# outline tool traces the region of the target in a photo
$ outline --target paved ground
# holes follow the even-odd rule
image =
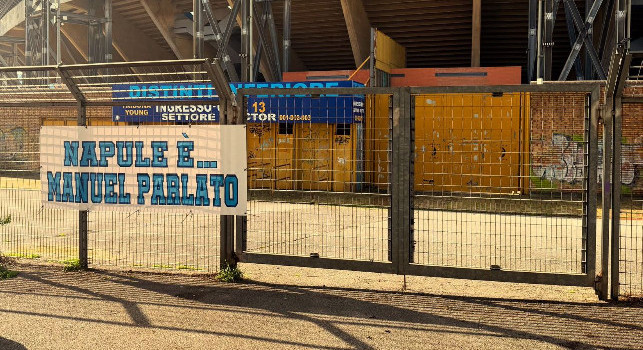
[[[65,274],[59,266],[26,264],[22,262],[12,268],[21,272],[17,278],[0,282],[0,349],[132,349],[311,348],[329,349],[340,348],[378,349],[475,348],[643,348],[643,307],[598,302],[590,289],[510,284],[429,278],[411,278],[407,280],[407,289],[402,292],[402,277],[386,275],[245,264],[243,268],[250,280],[242,284],[216,283],[207,275],[167,274],[105,270]]]

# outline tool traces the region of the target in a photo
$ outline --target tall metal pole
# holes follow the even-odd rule
[[[291,0],[284,0],[284,10],[283,33],[283,72],[289,72],[290,48],[290,24]]]
[[[241,0],[241,16],[242,18],[241,33],[241,80],[245,82],[249,80],[249,74],[248,70],[249,66],[248,61],[249,56],[248,51],[249,46],[248,43],[248,0]]]
[[[253,52],[254,45],[253,38],[254,16],[253,17],[254,11],[254,0],[249,0],[248,21],[248,45],[249,47],[248,52],[249,58],[248,56],[249,72],[249,81],[254,81],[255,79],[254,71]]]
[[[45,54],[44,64],[49,65],[50,63],[50,34],[50,25],[51,27],[50,18],[50,0],[43,0],[42,3],[43,18],[44,22],[43,24],[46,35],[45,36],[45,51],[44,56]]]
[[[56,5],[57,3],[56,16],[56,42],[57,40],[56,47],[56,64],[58,65],[62,64],[61,51],[61,26],[60,5],[60,0],[57,0]]]
[[[203,25],[202,6],[200,0],[193,0],[193,58],[203,58],[203,51],[204,43],[203,30],[204,26]]]
[[[104,29],[105,33],[104,34],[104,62],[112,62],[112,55],[111,51],[112,47],[112,0],[105,0],[104,7],[104,16],[105,20]]]
[[[542,1],[544,0],[539,0],[538,2],[537,33],[537,54],[536,77],[537,80],[543,77],[541,68],[542,62],[541,58],[542,50],[542,33],[543,29],[542,22]]]

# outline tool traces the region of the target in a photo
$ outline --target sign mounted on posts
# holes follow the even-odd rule
[[[121,106],[113,106],[111,119],[115,122],[135,122],[139,123],[152,122],[183,124],[194,123],[219,123],[219,111],[215,101],[219,100],[212,84],[184,83],[169,83],[165,84],[117,84],[112,86],[112,99],[125,104]],[[248,100],[247,123],[360,123],[364,121],[365,109],[364,95],[343,95],[326,94],[318,96],[300,95],[266,95],[250,96]],[[235,94],[238,89],[254,88],[271,89],[341,88],[364,87],[360,83],[349,81],[317,81],[311,82],[235,83],[230,84],[231,89]],[[165,106],[163,102],[190,101],[190,103],[183,104],[169,103]],[[154,100],[157,104],[145,104]]]
[[[246,215],[247,183],[246,131],[243,125],[210,126],[140,126],[86,127],[43,126],[40,133],[41,175],[41,194],[43,205],[82,210],[106,209],[110,210],[155,209],[174,211],[178,209],[203,211],[220,215]]]

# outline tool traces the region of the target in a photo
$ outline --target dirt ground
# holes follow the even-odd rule
[[[156,349],[281,348],[356,349],[499,348],[622,348],[643,349],[643,306],[599,302],[591,289],[585,288],[531,285],[418,277],[409,278],[403,291],[403,276],[244,264],[240,266],[248,279],[242,284],[229,284],[214,281],[210,275],[191,273],[134,272],[125,270],[94,270],[86,272],[63,272],[61,266],[40,264],[20,259],[12,268],[20,272],[17,278],[0,281],[0,349]]]

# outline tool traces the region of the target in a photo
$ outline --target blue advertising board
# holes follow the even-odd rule
[[[131,105],[113,106],[113,122],[157,122],[180,123],[219,123],[219,106],[206,102],[219,100],[211,84],[181,83],[168,83],[166,84],[118,84],[112,86],[112,96],[115,101],[133,101]],[[262,122],[275,123],[281,122],[286,123],[362,123],[365,113],[364,95],[338,95],[327,94],[319,96],[299,95],[261,95],[248,97],[248,123],[258,123]],[[351,81],[318,81],[312,82],[246,83],[230,83],[233,93],[242,88],[307,88],[362,87],[362,84]],[[204,104],[190,104],[146,105],[145,101],[178,101],[177,100],[204,101]]]

